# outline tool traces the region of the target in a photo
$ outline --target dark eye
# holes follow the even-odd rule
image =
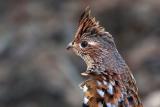
[[[83,49],[84,48],[88,46],[88,42],[86,41],[82,41],[80,45]]]

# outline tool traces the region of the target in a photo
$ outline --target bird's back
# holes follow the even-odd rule
[[[110,73],[97,74],[93,73],[87,74],[86,73],[84,74],[90,78],[83,83],[79,86],[83,89],[84,93],[84,99],[83,106],[86,107],[142,107],[142,105],[138,96],[137,88],[134,81],[132,80],[134,80],[131,74],[128,71],[128,74],[122,74]]]

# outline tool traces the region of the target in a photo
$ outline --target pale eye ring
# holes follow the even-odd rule
[[[82,41],[80,44],[81,49],[82,48],[86,48],[88,46],[88,42],[86,41]]]

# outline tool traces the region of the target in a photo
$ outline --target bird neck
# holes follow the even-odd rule
[[[98,73],[106,71],[112,71],[118,73],[122,73],[127,70],[129,70],[128,66],[127,65],[122,57],[116,49],[115,51],[109,52],[108,53],[104,53],[100,56],[94,59],[94,62],[93,62],[91,67],[87,67],[90,69],[91,68],[95,70],[91,70]]]
[[[111,52],[111,55],[109,56],[111,58],[107,58],[109,57],[107,56],[104,58],[104,62],[106,69],[106,70],[110,71],[110,70],[115,72],[122,73],[127,70],[128,70],[128,67],[126,63],[122,57],[116,49],[115,51]]]

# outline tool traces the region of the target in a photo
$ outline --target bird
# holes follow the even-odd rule
[[[143,107],[141,100],[138,93],[138,89],[136,85],[136,82],[131,71],[129,67],[118,51],[112,35],[108,32],[99,23],[95,18],[96,17],[91,16],[91,11],[90,7],[87,7],[81,15],[79,21],[78,28],[72,41],[68,44],[67,49],[72,51],[83,59],[87,66],[86,71],[80,74],[88,79],[84,81],[79,85],[82,90],[84,95],[83,100],[82,106],[85,107]]]

